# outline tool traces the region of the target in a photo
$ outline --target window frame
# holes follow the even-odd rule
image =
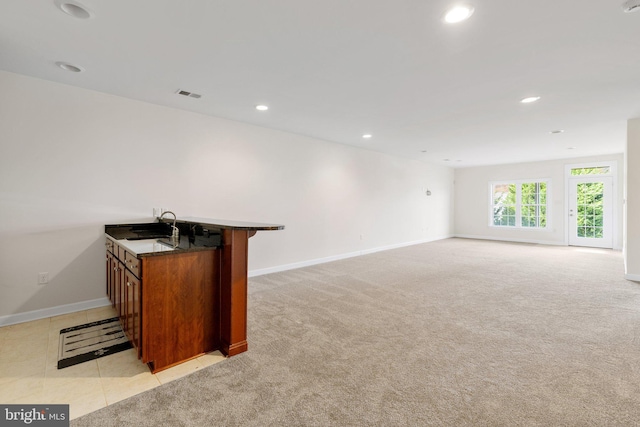
[[[551,206],[550,202],[551,194],[551,178],[536,178],[534,179],[510,179],[491,181],[489,183],[489,217],[488,219],[489,227],[503,229],[531,230],[540,231],[546,231],[551,230]],[[545,208],[545,226],[522,226],[522,210],[523,206],[522,199],[522,185],[532,183],[540,184],[543,183],[546,185],[546,200],[544,205],[536,204]],[[498,225],[494,223],[494,195],[495,187],[503,185],[516,185],[515,225]]]

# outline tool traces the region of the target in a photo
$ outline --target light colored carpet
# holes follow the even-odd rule
[[[72,421],[73,426],[497,426],[631,426],[640,423],[640,283],[623,280],[622,254],[614,251],[456,239],[448,239],[250,279],[249,326],[249,351],[176,381]]]

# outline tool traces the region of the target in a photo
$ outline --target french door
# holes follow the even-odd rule
[[[569,178],[569,245],[605,248],[613,248],[613,178],[609,176],[584,175]]]

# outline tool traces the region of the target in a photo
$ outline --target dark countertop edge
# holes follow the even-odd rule
[[[176,219],[176,223],[189,224],[197,224],[213,230],[228,230],[251,231],[284,230],[284,225],[246,222],[238,221],[191,217],[185,217]],[[166,218],[160,219],[156,218],[156,222],[151,223],[113,224],[105,224],[105,236],[124,247],[124,249],[137,256],[156,256],[208,250],[214,250],[217,248],[196,246],[196,247],[178,247],[173,250],[166,251],[137,253],[129,247],[126,242],[129,240],[125,237],[119,238],[110,233],[111,230],[120,227],[125,227],[149,224],[167,223],[172,224],[173,218]],[[148,240],[154,240],[152,237]]]
[[[286,226],[278,224],[272,224],[258,223],[239,221],[192,217],[186,217],[182,218],[178,217],[176,222],[185,223],[198,224],[217,229],[225,229],[249,231],[283,230]],[[159,221],[170,223],[173,223],[173,218],[166,217]]]

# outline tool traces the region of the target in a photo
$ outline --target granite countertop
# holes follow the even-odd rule
[[[149,255],[175,251],[180,248],[174,248],[171,246],[160,242],[159,239],[130,240],[127,239],[120,239],[115,241],[126,250],[135,255]]]
[[[148,256],[161,255],[170,253],[209,250],[213,250],[221,246],[221,236],[219,231],[224,229],[254,231],[271,230],[284,230],[284,225],[258,223],[190,217],[176,219],[176,224],[181,230],[179,244],[175,248],[171,243],[170,238],[173,222],[173,218],[164,218],[153,223],[105,225],[105,233],[107,237],[115,242],[129,252],[137,256]],[[196,234],[193,225],[201,226]]]
[[[229,220],[215,219],[196,217],[178,217],[176,222],[200,224],[200,225],[215,229],[228,229],[252,231],[275,230],[283,230],[285,225],[248,222]],[[170,223],[174,221],[170,218],[164,217],[161,222]]]

